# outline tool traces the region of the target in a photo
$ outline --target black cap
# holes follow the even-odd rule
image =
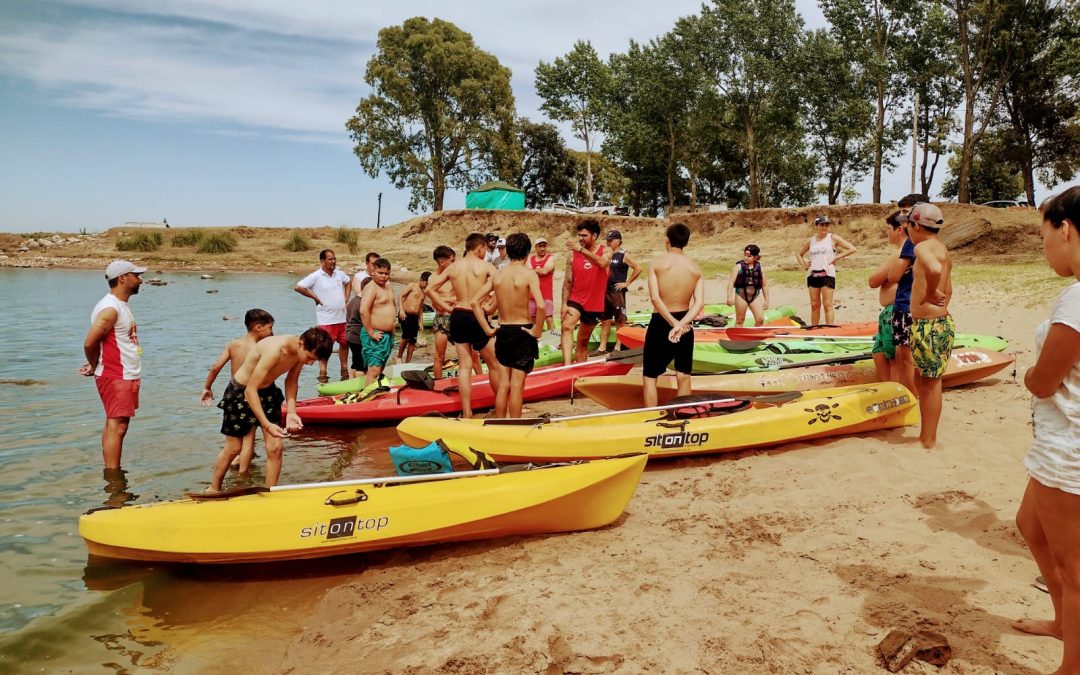
[[[831,222],[830,218],[826,215],[819,215],[814,221],[814,225],[825,224],[830,224]]]
[[[620,230],[614,229],[608,232],[606,236],[607,240],[617,239],[622,240],[622,236]]]

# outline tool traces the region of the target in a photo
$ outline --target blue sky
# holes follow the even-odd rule
[[[668,31],[678,17],[698,12],[700,0],[618,0],[519,2],[331,2],[324,0],[11,0],[0,4],[0,145],[0,232],[100,230],[130,221],[169,221],[172,226],[375,226],[377,193],[382,193],[382,224],[391,224],[411,217],[408,193],[363,173],[343,125],[369,91],[362,77],[379,29],[414,16],[439,16],[471,33],[479,47],[494,54],[511,72],[518,113],[542,121],[533,80],[535,64],[566,53],[577,39],[589,39],[602,56],[625,49],[631,38],[644,41]],[[796,0],[809,28],[823,26],[821,14],[813,0]],[[884,184],[885,195],[906,193],[907,178],[893,174]],[[448,192],[445,208],[463,208],[464,194]],[[869,182],[857,186],[867,199]]]

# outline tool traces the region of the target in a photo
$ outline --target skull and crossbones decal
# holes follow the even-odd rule
[[[838,420],[842,420],[841,416],[833,414],[832,410],[840,406],[837,402],[831,405],[825,404],[818,404],[812,409],[808,408],[803,411],[815,414],[808,422],[808,426],[820,421],[826,423],[833,419]]]

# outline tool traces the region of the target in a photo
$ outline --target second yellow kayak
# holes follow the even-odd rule
[[[464,442],[500,461],[569,460],[608,457],[634,452],[646,452],[650,457],[690,455],[741,450],[804,440],[918,424],[919,416],[916,398],[902,385],[890,382],[844,387],[794,394],[786,401],[723,399],[710,403],[699,401],[656,408],[606,412],[561,418],[517,420],[410,417],[399,424],[397,431],[404,443],[420,446],[439,438]]]

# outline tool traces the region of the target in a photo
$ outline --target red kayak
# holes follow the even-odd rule
[[[341,403],[342,396],[327,396],[298,401],[296,411],[304,424],[332,424],[341,425],[377,423],[397,421],[413,416],[434,412],[445,414],[460,413],[462,408],[456,378],[447,378],[435,381],[433,390],[408,385],[395,387],[390,391],[361,402]],[[568,365],[537,368],[526,376],[523,400],[527,402],[572,395],[574,382],[579,378],[607,375],[624,375],[634,367],[632,363],[616,360],[595,360]],[[495,407],[495,396],[486,374],[473,378],[472,405],[473,411]]]
[[[724,340],[742,340],[747,339],[730,337],[734,331],[743,330],[756,330],[752,328],[713,328],[698,326],[694,328],[695,342],[704,342]],[[643,347],[647,327],[626,325],[617,330],[617,336],[626,349],[633,349]],[[788,317],[783,317],[766,323],[765,326],[779,331],[798,329]]]
[[[727,339],[735,341],[743,341],[762,340],[774,338],[797,339],[816,336],[827,337],[872,337],[876,334],[878,327],[877,322],[856,322],[836,325],[824,325],[801,327],[795,326],[773,327],[768,326],[750,327],[734,327],[727,330]],[[703,339],[695,332],[695,340]]]

